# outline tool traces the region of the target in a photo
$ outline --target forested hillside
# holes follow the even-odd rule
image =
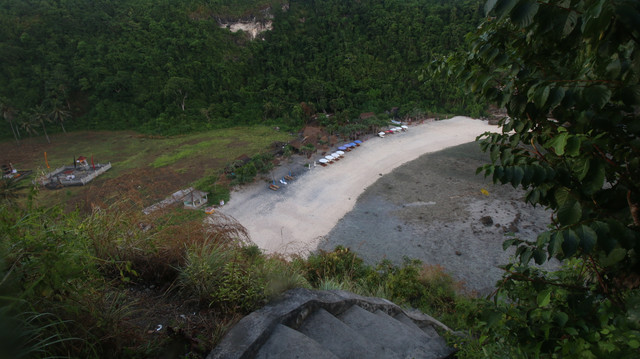
[[[135,129],[153,133],[172,134],[200,129],[261,122],[276,123],[294,128],[301,125],[315,112],[337,113],[336,121],[348,121],[364,111],[383,111],[395,106],[406,112],[414,110],[470,112],[479,110],[463,94],[458,84],[439,79],[421,78],[422,70],[435,56],[455,51],[462,46],[464,35],[476,27],[482,15],[481,2],[477,0],[368,0],[354,1],[332,0],[248,0],[244,1],[212,0],[159,1],[155,0],[66,0],[3,0],[0,4],[0,101],[5,124],[0,129],[0,137],[25,136],[30,132],[68,128],[101,129]],[[273,29],[252,40],[242,32],[235,33],[220,27],[221,22],[238,21],[273,21]]]

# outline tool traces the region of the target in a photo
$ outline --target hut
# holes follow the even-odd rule
[[[208,196],[207,198],[208,193],[199,190],[193,189],[183,198],[183,203],[186,208],[191,208],[195,209],[202,206],[208,202]]]

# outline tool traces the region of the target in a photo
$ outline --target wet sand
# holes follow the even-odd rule
[[[457,280],[463,283],[465,289],[480,295],[490,294],[503,272],[498,266],[507,263],[514,250],[503,251],[501,243],[511,235],[534,240],[550,221],[550,213],[539,207],[535,208],[523,202],[524,192],[509,185],[494,185],[481,174],[475,175],[475,169],[489,161],[488,154],[481,153],[478,143],[472,142],[422,156],[418,159],[401,166],[366,189],[359,198],[353,210],[343,217],[319,245],[320,249],[331,250],[340,245],[351,248],[368,263],[374,265],[385,259],[401,265],[405,258],[418,259],[427,264],[441,266]],[[487,191],[488,195],[482,194],[482,189]]]

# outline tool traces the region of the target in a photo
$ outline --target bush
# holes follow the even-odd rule
[[[317,287],[323,279],[331,278],[340,280],[345,279],[364,278],[371,268],[365,265],[362,259],[352,252],[347,248],[338,245],[333,252],[327,252],[321,250],[314,254],[310,255],[303,265],[306,277],[313,286]]]
[[[199,298],[201,301],[208,300],[211,294],[215,292],[221,281],[226,264],[233,258],[233,252],[221,245],[212,241],[210,241],[200,244],[194,245],[187,249],[186,254],[185,263],[180,269],[178,278],[180,287],[186,292]]]
[[[196,295],[210,307],[228,313],[247,313],[255,309],[289,289],[300,287],[310,287],[303,275],[283,259],[275,257],[265,257],[257,246],[223,246],[210,243],[188,249],[186,265],[180,271],[180,287],[187,293]]]
[[[272,170],[274,166],[272,162],[274,158],[272,154],[258,154],[251,158],[251,163],[253,163],[258,173],[263,173],[261,174],[267,173]]]
[[[248,183],[253,182],[257,173],[257,168],[253,162],[249,162],[237,168],[231,174],[232,181],[231,184],[233,185],[244,184]]]
[[[311,288],[311,286],[304,276],[302,272],[298,270],[295,266],[281,258],[271,257],[266,260],[261,269],[265,276],[266,285],[265,286],[265,294],[268,299],[273,299],[290,289],[299,288]]]

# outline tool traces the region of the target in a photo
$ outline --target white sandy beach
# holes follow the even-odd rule
[[[316,249],[319,242],[354,206],[359,195],[379,178],[405,163],[416,159],[424,154],[441,150],[445,148],[473,141],[477,136],[487,131],[497,131],[497,127],[489,125],[484,121],[459,116],[448,120],[437,121],[409,127],[408,131],[386,136],[382,138],[375,137],[365,142],[354,150],[346,153],[344,158],[326,167],[317,166],[287,185],[286,190],[276,192],[269,190],[264,182],[259,182],[232,193],[230,202],[219,211],[235,218],[248,230],[251,240],[267,253],[298,254],[305,254]]]

